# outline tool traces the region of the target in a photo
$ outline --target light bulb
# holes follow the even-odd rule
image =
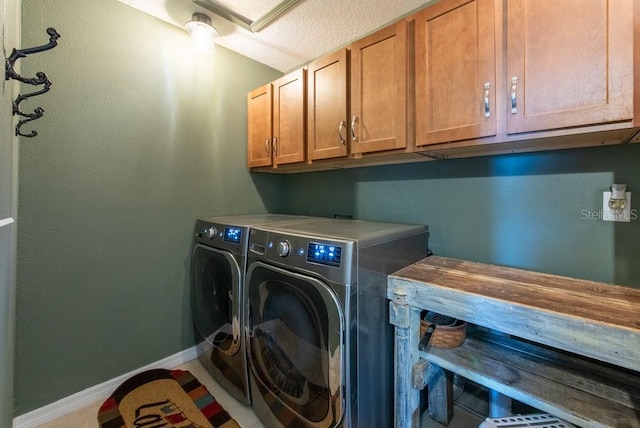
[[[191,21],[187,22],[185,26],[186,29],[189,33],[192,44],[196,50],[202,53],[209,54],[213,52],[214,46],[214,40],[218,33],[216,29],[211,24],[211,19],[206,15],[199,13],[194,13]]]
[[[610,198],[608,202],[609,207],[613,210],[623,210],[626,206],[626,184],[613,184],[611,187],[611,194]]]
[[[202,53],[209,54],[213,52],[214,46],[214,39],[217,33],[213,27],[209,26],[199,23],[193,30],[190,37],[192,43],[196,50]]]

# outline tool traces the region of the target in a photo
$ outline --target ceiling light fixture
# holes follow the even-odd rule
[[[193,13],[192,20],[186,23],[185,28],[190,35],[192,43],[196,49],[200,52],[209,54],[213,52],[214,44],[214,39],[218,34],[217,30],[211,25],[211,18],[205,14],[199,13]]]

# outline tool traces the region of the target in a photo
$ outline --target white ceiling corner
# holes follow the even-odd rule
[[[250,2],[246,1],[226,0],[206,0],[220,5],[227,9],[254,21],[276,7],[282,0],[253,0]]]
[[[262,0],[251,5],[251,8],[243,7],[243,4],[235,4],[227,0],[191,0],[196,4],[248,31],[257,32],[261,30],[277,20],[291,8],[294,7],[304,0]]]
[[[194,12],[204,13],[211,17],[214,25],[219,33],[215,43],[283,72],[287,72],[326,54],[384,26],[396,19],[418,9],[435,0],[300,0],[277,17],[277,19],[258,31],[252,32],[217,15],[190,0],[117,0],[171,24],[183,28]],[[284,0],[212,0],[219,5],[254,22],[277,7]]]

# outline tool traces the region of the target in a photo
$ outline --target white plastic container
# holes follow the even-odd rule
[[[541,414],[536,414],[512,416],[497,418],[488,418],[480,424],[479,428],[526,428],[530,427],[541,428],[575,428],[575,426],[549,414],[539,413]]]

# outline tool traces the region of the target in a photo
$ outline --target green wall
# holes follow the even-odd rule
[[[280,208],[279,176],[252,177],[246,170],[246,94],[252,89],[279,77],[281,73],[218,46],[211,57],[198,56],[190,50],[187,33],[114,0],[30,0],[23,2],[23,46],[41,45],[47,41],[46,27],[55,27],[61,35],[58,48],[25,59],[23,69],[26,75],[45,70],[53,82],[51,92],[23,104],[46,109],[44,117],[23,127],[23,131],[38,130],[37,138],[20,140],[19,232],[18,237],[15,413],[21,414],[166,357],[193,345],[188,277],[194,221],[199,216],[276,211]]]
[[[461,159],[300,174],[287,177],[285,207],[290,213],[322,215],[347,214],[361,219],[426,224],[430,231],[430,248],[439,255],[516,267],[613,283],[640,288],[640,221],[637,209],[640,199],[640,145],[615,146]],[[601,221],[602,195],[612,183],[626,183],[632,194],[633,220],[627,224]]]

